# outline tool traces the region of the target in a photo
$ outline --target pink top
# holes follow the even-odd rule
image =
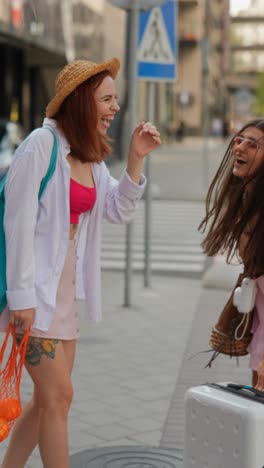
[[[96,200],[96,187],[87,187],[83,185],[78,183],[78,182],[71,178],[70,181],[70,224],[78,224],[79,218],[80,213],[83,213],[92,209]]]
[[[250,344],[248,350],[251,355],[249,365],[253,370],[257,370],[260,363],[264,356],[264,277],[263,275],[258,278],[256,282],[257,286],[257,293],[255,305],[256,306],[256,310],[254,314],[252,329],[253,336]]]

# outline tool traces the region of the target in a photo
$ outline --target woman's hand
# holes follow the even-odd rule
[[[18,327],[25,331],[32,326],[34,320],[35,314],[35,310],[34,308],[30,308],[28,309],[20,310],[10,311],[10,323],[13,324]]]
[[[142,159],[151,152],[158,147],[161,143],[160,134],[154,125],[149,122],[143,122],[137,126],[134,131],[131,138],[130,145],[129,153],[132,153],[132,157],[136,157]]]
[[[264,390],[264,356],[260,362],[259,367],[257,373],[257,383],[255,387],[258,390],[263,392]]]
[[[145,123],[143,122],[137,126],[134,131],[131,138],[129,150],[127,171],[129,175],[134,182],[139,183],[144,158],[151,152],[157,148],[161,143],[160,134],[154,125],[149,122]]]

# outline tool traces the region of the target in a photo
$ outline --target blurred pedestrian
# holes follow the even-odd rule
[[[206,204],[206,215],[198,228],[204,231],[207,227],[205,239],[202,244],[204,251],[211,257],[221,252],[227,254],[228,264],[236,254],[243,263],[245,274],[250,278],[256,279],[257,292],[252,330],[253,336],[248,349],[250,355],[250,366],[253,372],[252,377],[253,384],[258,389],[264,392],[264,245],[263,241],[264,237],[264,198],[263,194],[264,180],[264,120],[254,120],[243,126],[231,140],[223,159],[207,193]]]
[[[104,161],[111,152],[107,132],[119,108],[114,80],[119,68],[119,60],[115,58],[100,64],[80,59],[65,66],[58,76],[56,82],[56,94],[47,107],[43,127],[34,131],[18,148],[8,173],[5,191],[5,227],[7,266],[7,293],[8,305],[1,315],[1,329],[5,330],[9,321],[16,325],[18,342],[26,329],[31,328],[26,357],[26,367],[34,385],[34,393],[31,400],[25,407],[12,432],[10,442],[2,464],[2,468],[22,468],[36,445],[38,445],[44,468],[69,468],[69,455],[67,421],[73,394],[71,377],[79,328],[75,298],[85,299],[85,319],[95,322],[101,319],[100,246],[102,218],[114,223],[129,223],[133,217],[138,201],[143,193],[146,181],[141,173],[144,157],[161,144],[159,131],[150,123],[140,123],[131,135],[127,166],[119,181],[111,177]],[[53,137],[49,128],[55,133],[58,144],[58,156],[55,171],[38,204],[38,193],[40,184],[47,171],[53,144]]]
[[[211,127],[212,136],[216,137],[220,137],[222,135],[223,131],[223,123],[220,117],[216,116],[212,118]]]
[[[185,124],[183,120],[180,120],[178,126],[176,128],[176,134],[175,132],[176,140],[178,141],[182,141],[184,137],[185,133]]]
[[[226,117],[223,119],[222,134],[223,138],[225,139],[229,137],[230,133],[230,123],[228,117]]]

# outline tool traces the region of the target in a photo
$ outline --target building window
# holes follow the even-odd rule
[[[264,70],[264,51],[238,51],[233,53],[232,60],[232,70],[235,72],[256,72]]]

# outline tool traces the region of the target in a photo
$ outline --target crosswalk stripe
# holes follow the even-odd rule
[[[154,251],[152,254],[152,261],[167,262],[178,262],[176,261],[192,262],[195,260],[204,261],[204,254],[197,254],[195,255],[181,252],[177,254],[171,254],[167,253],[167,254],[162,253],[160,254]],[[116,252],[118,251],[112,252],[106,251],[104,254],[104,259],[110,260],[111,259],[121,260],[125,259],[125,251],[121,252]],[[144,259],[144,252],[133,252],[133,257],[135,261]]]
[[[204,204],[200,202],[195,202],[153,200],[151,207],[151,217],[152,215],[151,230],[150,263],[152,272],[167,274],[189,274],[195,276],[200,275],[204,272],[205,256],[200,245],[202,237],[197,228],[204,214]],[[122,225],[114,225],[107,223],[103,223],[103,232],[101,262],[102,269],[107,270],[116,270],[121,271],[125,269],[126,253],[126,227]],[[133,222],[131,251],[133,268],[134,271],[142,271],[144,268],[144,253],[145,249],[144,240],[144,217],[145,201],[140,201],[137,213]]]
[[[172,274],[189,273],[198,274],[196,273],[202,274],[205,268],[199,263],[189,263],[191,264],[177,262],[177,263],[168,264],[167,262],[166,264],[155,262],[151,262],[151,269],[153,273],[168,274]],[[109,261],[105,260],[103,263],[103,270],[118,271],[123,271],[125,266],[124,262],[113,260]],[[144,267],[144,263],[135,261],[133,264],[133,271],[143,271]]]
[[[182,253],[183,245],[188,246],[188,253],[196,255],[197,254],[201,254],[201,250],[200,246],[196,246],[191,243],[186,242],[186,243],[175,244],[165,245],[155,242],[155,246],[150,248],[153,254],[158,253],[165,253],[163,254],[170,253],[170,254],[177,253]],[[118,252],[125,252],[125,243],[121,244],[113,244],[112,242],[104,241],[102,245],[102,251],[109,252],[107,251]],[[132,252],[144,252],[144,247],[142,242],[134,242],[132,248]],[[121,239],[122,242],[125,239]]]

